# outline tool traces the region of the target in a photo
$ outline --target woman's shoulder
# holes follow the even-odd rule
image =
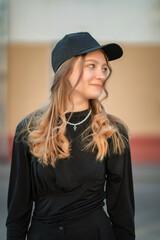
[[[129,134],[129,129],[127,125],[124,120],[116,116],[111,114],[107,114],[107,118],[109,119],[110,124],[116,128],[119,132],[119,133],[128,138]]]
[[[30,123],[32,127],[33,125],[33,123],[35,119],[37,119],[42,116],[42,114],[46,111],[47,107],[48,106],[44,106],[40,108],[33,111],[22,118],[19,122],[16,127],[16,133],[22,131],[26,129],[29,123]]]

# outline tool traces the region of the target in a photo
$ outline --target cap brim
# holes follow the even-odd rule
[[[112,43],[108,44],[102,45],[87,49],[83,51],[78,53],[77,55],[76,53],[76,56],[90,52],[100,49],[102,49],[105,53],[107,56],[109,61],[111,61],[119,58],[123,55],[123,51],[121,47],[117,44],[115,43]]]

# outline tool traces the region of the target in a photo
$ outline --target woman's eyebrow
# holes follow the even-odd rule
[[[87,59],[89,60],[85,60],[85,62],[92,61],[96,63],[100,63],[96,60],[94,59]],[[103,66],[108,64],[106,63],[104,63]]]

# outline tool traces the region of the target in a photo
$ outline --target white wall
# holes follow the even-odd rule
[[[53,41],[62,37],[67,33],[81,31],[88,31],[99,41],[117,41],[121,42],[156,43],[160,42],[160,0],[26,0],[9,0],[9,37],[10,41],[19,41],[17,42],[26,41],[39,41]]]

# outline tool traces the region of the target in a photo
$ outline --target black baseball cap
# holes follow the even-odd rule
[[[52,52],[52,66],[55,73],[60,66],[60,65],[68,59],[74,56],[76,56],[90,52],[100,49],[101,49],[105,52],[107,56],[109,61],[111,61],[119,58],[123,55],[123,51],[121,47],[117,44],[115,43],[111,43],[103,45],[101,45],[92,37],[90,33],[86,32],[79,32],[75,33],[71,33],[66,35],[59,41],[57,43]]]

